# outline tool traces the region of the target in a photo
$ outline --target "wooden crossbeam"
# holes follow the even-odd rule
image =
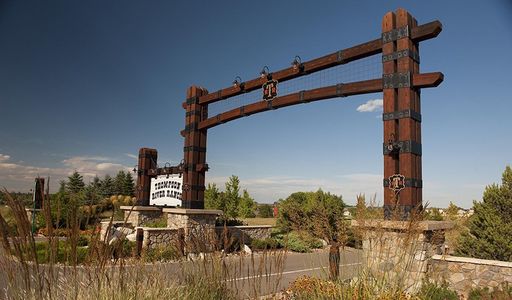
[[[330,86],[304,91],[277,97],[270,101],[263,100],[237,108],[228,111],[212,117],[198,123],[198,130],[208,129],[229,121],[253,114],[261,112],[284,107],[303,103],[338,97],[342,97],[363,94],[374,93],[383,91],[383,83],[381,78]],[[444,75],[440,72],[433,72],[435,73],[412,74],[412,84],[414,88],[423,88],[436,87],[443,81]],[[185,130],[180,133],[185,136]]]
[[[334,66],[348,63],[356,60],[374,55],[382,52],[382,41],[380,38],[364,43],[317,58],[303,63],[303,68],[300,70],[295,70],[291,67],[277,71],[272,73],[272,78],[282,82],[326,69]],[[204,95],[199,97],[199,104],[203,105],[213,103],[231,97],[258,89],[267,81],[267,79],[257,78],[244,82],[243,89],[240,87],[230,87]],[[410,34],[413,41],[418,42],[436,37],[442,30],[442,24],[438,20],[421,25],[412,29]],[[186,103],[183,103],[183,107],[186,108]]]

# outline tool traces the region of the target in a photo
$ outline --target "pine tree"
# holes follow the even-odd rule
[[[248,192],[244,188],[243,193],[243,194],[240,200],[238,208],[238,215],[242,218],[255,218],[256,203],[253,198],[251,198]]]
[[[114,188],[114,181],[111,177],[110,175],[106,174],[101,182],[101,184],[100,193],[103,198],[112,196],[115,193]]]
[[[239,184],[239,178],[233,174],[225,185],[226,189],[225,194],[225,209],[224,214],[227,218],[236,219],[238,216],[238,209],[240,201],[240,197],[239,193],[240,189]]]
[[[224,203],[223,201],[220,201],[221,197],[220,199],[221,194],[215,183],[211,184],[209,183],[205,191],[205,208],[208,209],[216,209],[224,211],[225,210]]]
[[[125,178],[123,184],[123,193],[121,194],[128,196],[134,196],[135,189],[134,184],[134,180],[131,173],[130,172],[126,172],[125,174]]]
[[[81,175],[75,170],[72,175],[68,177],[68,181],[66,185],[67,191],[72,194],[77,194],[84,190],[85,185],[83,180],[83,176]]]
[[[124,195],[123,192],[124,192],[125,182],[126,179],[125,172],[122,170],[118,172],[114,180],[114,193],[117,195]]]
[[[477,258],[507,261],[512,261],[512,176],[512,169],[508,165],[502,175],[502,185],[493,184],[486,187],[481,202],[474,201],[473,206],[474,210],[474,214],[469,221],[469,231],[462,234],[459,240],[459,244],[456,250],[457,255],[467,256]]]

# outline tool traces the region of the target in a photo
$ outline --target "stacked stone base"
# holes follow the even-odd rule
[[[441,254],[444,248],[444,231],[453,227],[452,222],[434,221],[423,221],[419,222],[407,221],[372,220],[352,221],[352,225],[357,233],[362,237],[362,242],[364,263],[367,267],[367,271],[378,281],[394,286],[398,286],[409,292],[415,292],[420,288],[426,273],[429,260],[434,254]]]

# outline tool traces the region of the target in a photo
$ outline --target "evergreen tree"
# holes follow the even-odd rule
[[[232,219],[236,219],[238,216],[238,209],[240,201],[240,197],[239,193],[240,189],[239,184],[239,178],[233,174],[225,184],[226,190],[224,195],[225,207],[224,213],[225,217]]]
[[[464,232],[459,239],[459,244],[455,254],[477,258],[507,261],[512,261],[512,169],[508,165],[502,175],[502,185],[493,184],[486,187],[481,202],[474,201],[473,206],[474,210],[474,214],[469,221],[469,232]]]
[[[258,217],[263,218],[269,218],[273,217],[273,206],[270,204],[258,204],[257,206],[258,210],[258,214],[257,212]]]
[[[103,198],[108,197],[109,197],[115,194],[114,181],[111,177],[110,175],[106,174],[101,182],[100,193]]]
[[[251,198],[248,192],[244,188],[243,193],[243,194],[240,200],[238,210],[238,215],[242,218],[255,218],[256,203],[253,198]]]
[[[85,185],[83,180],[83,176],[81,175],[75,170],[72,175],[68,177],[68,181],[66,187],[68,192],[72,194],[77,194],[84,190]]]
[[[208,209],[216,209],[224,211],[225,210],[224,201],[221,201],[221,193],[217,187],[215,183],[211,184],[209,183],[205,191],[205,208]]]
[[[128,196],[134,196],[135,194],[135,189],[134,180],[131,173],[130,172],[126,172],[125,174],[125,178],[123,184],[123,193],[121,194]]]
[[[450,201],[450,203],[445,212],[446,213],[446,217],[450,220],[454,221],[458,219],[458,215],[459,207],[454,204]]]
[[[124,171],[122,170],[118,172],[114,180],[114,193],[117,195],[123,195],[125,184],[126,176]]]

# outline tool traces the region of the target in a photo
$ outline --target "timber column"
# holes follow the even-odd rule
[[[384,16],[382,26],[383,96],[383,103],[384,141],[383,145],[384,159],[384,219],[390,219],[394,216],[403,219],[407,219],[412,211],[422,208],[421,133],[420,96],[419,90],[412,87],[413,74],[419,73],[419,61],[418,44],[411,39],[411,34],[417,26],[417,22],[405,9],[398,9],[396,13],[390,12]]]
[[[187,91],[187,100],[182,104],[186,111],[186,119],[185,130],[181,132],[184,137],[184,164],[182,202],[182,207],[189,209],[204,209],[205,173],[208,169],[206,162],[206,153],[207,133],[206,129],[199,130],[198,126],[199,122],[208,118],[208,109],[207,104],[201,105],[199,102],[199,97],[208,93],[206,89],[200,88],[196,86],[191,86]]]
[[[138,165],[136,195],[137,206],[149,206],[151,177],[148,170],[157,168],[157,150],[149,148],[140,148],[139,152]]]

